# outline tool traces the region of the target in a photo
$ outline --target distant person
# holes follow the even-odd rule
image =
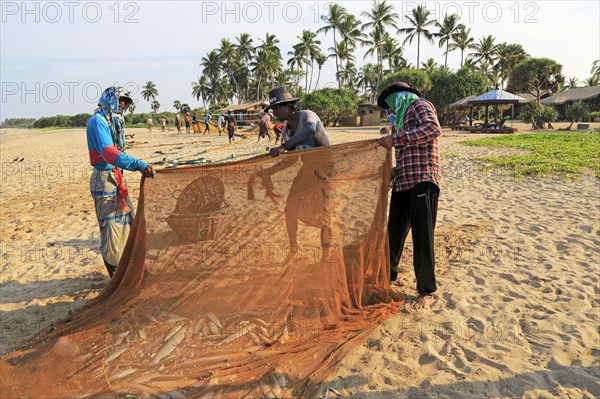
[[[273,130],[276,136],[275,144],[279,143],[277,142],[281,139],[283,128],[284,130],[285,125],[284,123],[280,123],[273,126]],[[283,141],[280,143],[283,144]]]
[[[186,133],[190,134],[190,123],[189,112],[186,112],[184,119],[186,129]]]
[[[217,125],[219,136],[221,136],[224,123],[224,115],[222,112],[218,117],[217,121]]]
[[[163,116],[161,119],[161,131],[164,132],[166,131],[166,127],[167,121],[166,117]]]
[[[146,122],[147,123],[147,127],[150,133],[152,130],[153,121],[151,117],[149,117]]]
[[[259,129],[257,142],[259,142],[261,138],[268,138],[270,142],[271,140],[271,136],[270,132],[272,129],[270,119],[271,121],[271,116],[268,112],[264,112],[263,116],[260,119],[258,125]]]
[[[198,133],[199,135],[199,130],[197,118],[195,113],[193,113],[192,116],[192,129],[193,133]]]
[[[230,143],[236,139],[234,137],[237,124],[235,117],[229,109],[225,118],[225,121],[227,128],[229,143]]]
[[[131,224],[134,218],[134,211],[121,169],[141,172],[144,177],[153,177],[155,173],[152,167],[145,162],[132,157],[124,153],[125,142],[124,127],[120,117],[133,102],[127,90],[117,86],[106,88],[98,103],[99,107],[87,122],[86,131],[89,157],[93,170],[90,179],[90,188],[94,203],[101,234],[100,250],[108,273],[112,277],[118,265],[127,240]]]
[[[391,134],[395,134],[396,132],[396,116],[394,111],[393,110],[389,110],[390,129]]]
[[[177,130],[178,134],[182,133],[181,132],[181,118],[178,112],[176,115],[175,122],[175,123]]]
[[[411,230],[414,252],[413,264],[416,278],[418,295],[414,304],[415,308],[427,306],[437,288],[435,272],[434,236],[440,187],[440,153],[438,141],[441,131],[434,106],[429,101],[422,99],[420,93],[403,82],[396,82],[385,88],[378,97],[377,103],[380,108],[395,110],[397,125],[396,133],[379,139],[379,145],[389,149],[394,146],[396,163],[388,220],[388,229],[390,256],[390,281],[396,280],[398,273],[398,266],[409,230]]]
[[[205,129],[203,133],[204,136],[207,132],[210,134],[209,124],[212,116],[212,112],[209,113],[209,114],[205,116],[204,121],[205,125]]]

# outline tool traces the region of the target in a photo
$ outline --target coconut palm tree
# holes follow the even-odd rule
[[[388,35],[384,38],[381,50],[382,50],[382,59],[386,60],[387,58],[388,64],[388,71],[393,73],[394,67],[394,61],[398,60],[398,57],[403,58],[403,51],[402,47],[395,39]]]
[[[173,104],[173,106],[176,110],[177,114],[178,113],[180,108],[181,108],[181,102],[179,100],[175,100]]]
[[[293,46],[295,52],[303,62],[306,68],[305,85],[305,92],[308,92],[309,85],[308,78],[308,67],[310,63],[312,69],[312,60],[316,54],[320,53],[320,41],[316,39],[316,33],[309,30],[302,30],[302,36],[296,36],[301,41]],[[312,71],[311,73],[311,83],[312,81]]]
[[[432,20],[428,20],[430,13],[422,4],[413,9],[410,15],[405,16],[412,26],[405,28],[399,29],[397,33],[403,33],[407,34],[407,38],[403,41],[403,45],[407,43],[412,44],[413,39],[417,36],[417,66],[419,65],[420,57],[420,51],[421,35],[423,35],[426,40],[432,43],[434,42],[432,33],[428,29],[428,27],[433,26],[435,22]]]
[[[221,82],[221,76],[222,68],[221,59],[218,52],[215,50],[211,50],[207,55],[207,56],[202,58],[200,65],[203,69],[202,68],[202,73],[207,76],[210,82],[213,87],[217,84],[221,87],[221,92],[224,92],[223,86]]]
[[[495,39],[492,35],[488,35],[479,40],[479,43],[475,44],[474,47],[475,52],[470,55],[479,65],[482,71],[488,71],[493,64],[497,57],[497,45],[494,43]]]
[[[445,58],[444,61],[444,67],[447,68],[447,57],[449,52],[457,48],[450,49],[450,42],[453,36],[458,33],[458,31],[466,27],[462,24],[457,24],[459,18],[457,14],[453,14],[449,15],[446,14],[442,23],[441,24],[437,21],[435,21],[435,25],[440,30],[432,35],[439,38],[439,49],[446,45],[446,49],[444,53]]]
[[[507,81],[510,74],[516,65],[522,62],[530,56],[528,55],[520,44],[513,44],[501,43],[496,46],[497,63],[494,66],[494,70],[497,74],[501,82],[503,88],[505,82]]]
[[[567,82],[564,87],[565,89],[574,88],[578,87],[579,83],[579,82],[578,78],[574,77],[567,79]]]
[[[591,87],[600,86],[600,79],[599,77],[594,75],[583,81],[585,82],[586,87]]]
[[[339,29],[343,19],[346,13],[346,9],[342,6],[335,3],[330,3],[327,10],[329,14],[321,16],[321,20],[326,23],[326,25],[318,29],[316,33],[320,33],[322,32],[326,34],[331,30],[333,31],[333,48],[335,49],[337,46],[336,33]],[[339,72],[339,63],[338,54],[335,52],[336,77]],[[341,87],[341,83],[338,79],[338,87]]]
[[[318,86],[320,78],[322,68],[327,60],[327,56],[321,52],[318,52],[314,57],[314,62],[316,62],[318,67],[318,73],[315,85],[315,89],[318,89]]]
[[[591,72],[592,76],[594,76],[599,79],[600,79],[600,59],[593,62]]]
[[[429,58],[429,59],[422,63],[422,68],[426,73],[430,74],[436,70],[437,69],[437,65],[436,61],[432,58]]]
[[[378,75],[377,66],[372,63],[367,63],[361,67],[358,73],[357,89],[361,91],[366,95],[370,102],[374,102],[377,95],[377,81]]]
[[[260,61],[263,65],[254,64],[254,66],[265,70],[270,81],[270,87],[274,88],[276,83],[275,78],[276,73],[281,70],[281,66],[282,58],[280,49],[277,45],[279,41],[274,34],[272,35],[267,32],[264,41],[263,39],[259,39],[262,43],[257,48],[260,53]],[[259,62],[258,55],[255,63]]]
[[[142,97],[147,101],[151,103],[153,101],[154,101],[159,94],[155,84],[151,81],[147,81],[145,86],[143,86],[143,89],[141,93]]]
[[[220,46],[217,51],[218,51],[219,57],[221,64],[221,71],[223,76],[229,78],[230,82],[234,85],[236,89],[236,93],[240,93],[241,91],[235,77],[235,73],[239,65],[239,59],[236,46],[227,38],[222,38],[220,42]]]
[[[389,27],[398,30],[397,21],[399,18],[398,14],[394,12],[394,9],[393,5],[389,4],[384,0],[380,2],[374,0],[373,5],[370,11],[364,11],[360,14],[368,19],[362,26],[362,30],[371,29],[370,36],[371,40],[364,42],[368,45],[373,44],[377,46],[374,50],[375,51],[378,68],[381,74],[383,61],[380,52],[383,41],[386,35],[386,29]],[[378,80],[382,80],[380,75]]]
[[[389,35],[385,32],[379,29],[374,29],[370,31],[368,39],[364,41],[364,45],[368,46],[369,48],[365,53],[363,59],[375,55],[378,74],[377,85],[382,80],[383,48],[386,39]]]
[[[202,76],[198,78],[196,82],[192,82],[192,95],[198,102],[201,98],[203,103],[203,108],[206,109],[206,101],[210,95],[209,93],[214,92],[214,90],[210,90],[210,88],[208,85],[208,80],[206,75],[202,75]]]
[[[452,43],[450,43],[448,47],[448,52],[457,49],[461,49],[461,68],[463,67],[464,57],[464,51],[468,49],[475,49],[474,40],[471,36],[470,38],[470,34],[471,28],[467,29],[462,25],[452,36]]]
[[[241,33],[240,36],[236,38],[237,42],[236,49],[241,62],[243,62],[245,66],[245,72],[246,78],[245,83],[245,96],[247,100],[249,97],[250,72],[249,65],[250,61],[256,53],[256,49],[252,46],[253,40],[249,33]]]
[[[159,108],[160,108],[160,104],[157,100],[153,100],[151,105],[151,109],[153,110],[155,115],[156,115]]]

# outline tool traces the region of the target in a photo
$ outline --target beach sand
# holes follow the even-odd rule
[[[555,177],[515,179],[510,170],[482,171],[478,156],[515,152],[509,149],[492,149],[463,146],[459,141],[487,136],[447,130],[441,140],[443,176],[436,231],[437,270],[439,289],[429,309],[413,309],[409,302],[416,296],[410,241],[401,262],[401,274],[394,288],[406,295],[408,304],[395,316],[383,323],[365,344],[352,351],[326,383],[345,397],[365,398],[600,398],[600,191],[598,179],[590,173],[575,181]],[[89,189],[89,167],[84,129],[41,131],[3,129],[0,139],[2,169],[1,186],[0,354],[5,354],[95,296],[109,280],[98,251],[99,233]],[[150,162],[176,159],[180,162],[201,157],[212,160],[238,159],[265,153],[270,143],[264,139],[257,143],[256,133],[229,145],[226,136],[178,134],[172,126],[167,132],[128,129],[135,145],[127,153]],[[378,128],[329,128],[332,144],[379,137]],[[140,173],[125,172],[134,206],[138,198]],[[526,125],[518,125],[519,132],[528,132]]]

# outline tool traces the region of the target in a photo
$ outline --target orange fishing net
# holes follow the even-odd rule
[[[263,397],[294,398],[319,396],[319,385],[348,351],[364,341],[380,322],[396,312],[403,299],[389,287],[386,215],[391,153],[371,140],[291,153],[275,158],[266,155],[228,164],[161,170],[154,179],[143,180],[135,222],[117,272],[100,296],[29,347],[5,356],[0,363],[2,398],[16,397],[177,398],[254,398]]]

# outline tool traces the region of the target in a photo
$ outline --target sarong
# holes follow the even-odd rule
[[[129,210],[121,210],[117,200],[117,183],[114,171],[102,171],[95,169],[90,178],[90,188],[91,194],[94,200],[96,213],[101,234],[101,238],[100,251],[105,262],[113,266],[117,266],[126,243],[134,216],[133,206],[129,197],[126,199]]]

